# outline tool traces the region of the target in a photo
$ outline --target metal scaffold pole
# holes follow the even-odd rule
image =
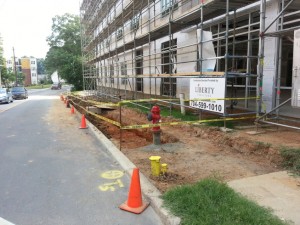
[[[262,111],[262,101],[263,89],[262,91],[263,85],[263,77],[264,57],[264,42],[265,22],[265,16],[266,4],[266,0],[261,0],[260,3],[260,23],[259,42],[259,52],[258,71],[257,90],[257,95],[259,98],[257,102],[257,117]]]

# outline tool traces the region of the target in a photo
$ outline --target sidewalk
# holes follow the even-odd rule
[[[258,203],[259,205],[273,209],[274,214],[284,221],[290,221],[296,225],[300,225],[300,214],[299,210],[300,204],[300,178],[292,176],[285,171],[280,171],[282,172],[278,172],[252,177],[246,178],[238,180],[231,181],[228,183],[230,187]]]

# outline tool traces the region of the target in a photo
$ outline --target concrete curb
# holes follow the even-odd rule
[[[14,225],[14,224],[6,220],[1,217],[0,218],[0,225]]]
[[[154,210],[159,216],[165,225],[180,225],[180,218],[173,215],[166,209],[162,207],[163,200],[160,198],[161,194],[159,190],[140,172],[140,180],[142,192],[146,200],[150,202],[150,204]],[[87,125],[90,131],[92,131],[98,140],[105,148],[105,150],[109,152],[117,161],[128,175],[131,177],[132,171],[136,167],[117,147],[100,131],[92,124],[87,120],[86,121]]]

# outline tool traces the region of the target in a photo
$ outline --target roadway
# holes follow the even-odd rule
[[[9,104],[0,104],[0,221],[5,224],[2,220],[18,225],[54,225],[58,224],[69,225],[102,225],[162,225],[162,222],[151,206],[142,213],[137,215],[117,208],[128,198],[130,179],[124,172],[122,168],[108,152],[103,150],[101,144],[89,129],[83,130],[79,128],[78,120],[74,119],[59,99],[59,94],[64,90],[56,90],[44,89],[30,91],[28,100],[17,100]]]

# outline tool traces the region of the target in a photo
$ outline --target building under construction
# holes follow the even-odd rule
[[[300,0],[294,0],[150,0],[83,0],[81,6],[82,46],[84,62],[83,76],[84,82],[84,88],[89,94],[112,101],[116,99],[144,99],[157,98],[169,101],[181,98],[186,101],[185,106],[217,114],[223,117],[234,116],[231,109],[235,108],[244,113],[258,115],[263,113],[296,117],[300,118]]]

